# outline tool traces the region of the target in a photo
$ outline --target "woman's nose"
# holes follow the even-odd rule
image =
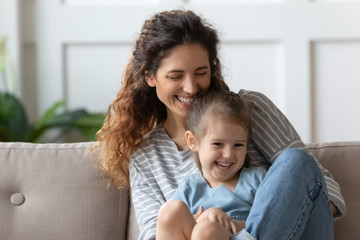
[[[197,84],[194,77],[190,76],[187,76],[184,80],[184,91],[192,95],[192,94],[196,94],[197,92]]]

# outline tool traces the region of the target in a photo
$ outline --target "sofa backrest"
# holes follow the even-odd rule
[[[89,155],[89,149],[94,143],[54,144],[6,143],[0,143],[0,239],[8,240],[39,240],[43,239],[60,240],[68,239],[85,240],[126,240],[126,234],[129,200],[128,191],[124,190],[120,191],[113,188],[107,189],[106,184],[96,167],[95,162]]]

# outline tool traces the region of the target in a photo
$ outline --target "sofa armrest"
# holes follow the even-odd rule
[[[339,184],[341,188],[343,196],[345,200],[347,208],[347,215],[342,219],[335,221],[335,239],[360,239],[360,229],[358,225],[360,221],[360,161],[360,141],[358,142],[343,142],[321,143],[315,143],[307,145],[309,149],[324,167],[330,171],[334,178]]]

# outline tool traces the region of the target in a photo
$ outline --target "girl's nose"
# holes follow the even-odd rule
[[[225,148],[224,148],[223,152],[223,156],[225,159],[229,159],[233,158],[233,149],[231,147],[227,147]]]

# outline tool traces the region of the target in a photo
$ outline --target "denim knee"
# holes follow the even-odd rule
[[[322,225],[328,226],[328,222],[327,224],[321,222],[328,217],[330,209],[329,202],[327,199],[325,181],[316,160],[307,152],[300,149],[291,148],[285,150],[277,157],[257,191],[254,203],[246,223],[246,231],[258,239],[288,239],[295,234],[299,237],[303,234],[304,229],[316,229],[313,231],[323,231]],[[273,226],[269,226],[269,222],[274,223],[279,229],[279,231],[274,231]],[[312,220],[315,216],[319,221]],[[323,238],[307,238],[310,239],[325,239]]]
[[[277,158],[274,163],[272,167],[277,167],[282,169],[296,178],[300,179],[304,177],[311,177],[315,179],[315,181],[324,183],[323,176],[318,165],[316,161],[309,153],[304,150],[296,148],[290,148],[283,151]]]
[[[290,168],[302,168],[317,169],[318,167],[316,161],[309,153],[304,150],[296,148],[290,148],[285,150],[279,155],[275,161],[274,165],[276,164],[280,164],[284,166],[288,166]]]

